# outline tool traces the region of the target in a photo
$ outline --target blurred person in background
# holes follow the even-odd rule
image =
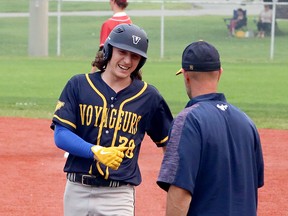
[[[270,6],[268,5],[264,5],[264,9],[260,12],[257,24],[258,33],[257,37],[262,38],[263,38],[268,35],[270,35],[271,31],[272,17],[272,10]]]
[[[229,31],[231,36],[234,36],[235,34],[235,30],[238,30],[246,26],[247,26],[247,18],[245,13],[243,9],[242,8],[238,8],[237,11],[236,17],[233,19],[231,19],[229,27]]]

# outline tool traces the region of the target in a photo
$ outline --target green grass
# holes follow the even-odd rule
[[[236,105],[248,114],[260,128],[277,128],[288,129],[288,103],[287,96],[288,64],[287,44],[288,21],[278,21],[279,27],[283,31],[283,35],[277,35],[275,39],[275,49],[274,60],[270,60],[270,39],[246,38],[242,39],[236,38],[227,38],[227,32],[221,16],[205,16],[201,17],[165,17],[165,46],[164,59],[160,59],[160,17],[132,17],[133,22],[145,29],[149,37],[149,43],[148,60],[144,68],[144,80],[156,86],[166,99],[174,115],[178,113],[186,104],[188,100],[183,84],[183,77],[175,77],[175,72],[180,68],[181,56],[184,47],[189,43],[196,40],[203,39],[213,43],[220,52],[224,71],[219,88],[219,92],[225,92],[228,101]],[[49,57],[38,58],[27,57],[29,25],[28,18],[1,18],[0,63],[0,116],[18,116],[40,118],[51,118],[54,110],[55,104],[65,84],[73,74],[90,72],[90,63],[94,56],[98,46],[100,25],[108,17],[62,17],[61,56],[56,57],[56,17],[49,17]],[[249,23],[250,27],[255,30],[255,24]]]
[[[107,11],[111,10],[110,8],[109,1],[105,2],[68,2],[61,2],[61,10],[64,11]],[[0,12],[29,12],[30,0],[19,0],[15,1],[7,0],[0,0]],[[136,2],[130,2],[127,8],[127,11],[132,10],[139,9],[144,10],[161,9],[161,3],[152,3],[148,0],[145,1]],[[193,5],[188,3],[165,3],[165,9],[189,9],[193,8]],[[50,0],[48,4],[49,6],[49,11],[53,12],[57,11],[58,4],[58,0]]]
[[[196,40],[203,39],[209,41],[217,46],[222,55],[226,60],[233,61],[247,61],[258,62],[270,60],[270,39],[268,38],[261,40],[257,38],[245,38],[241,39],[233,38],[227,38],[227,31],[225,28],[222,17],[218,16],[205,16],[203,17],[165,17],[165,59],[173,59],[180,56],[182,51],[186,44]],[[100,28],[102,23],[107,17],[62,17],[61,48],[61,52],[62,56],[74,56],[86,58],[90,57],[95,54],[98,45]],[[27,18],[1,18],[1,25],[0,56],[26,56],[28,48],[29,23]],[[148,54],[150,58],[159,58],[160,54],[160,17],[132,17],[133,21],[146,30],[150,41]],[[287,57],[288,42],[287,44],[288,26],[288,21],[278,21],[279,28],[285,33],[275,39],[275,61],[285,61]],[[49,17],[49,56],[56,56],[57,21],[55,17]],[[252,23],[248,25],[252,28],[251,29],[256,30],[256,26]],[[189,28],[186,27],[189,22]]]
[[[63,58],[29,58],[25,57],[11,58],[3,58],[0,59],[1,71],[6,71],[5,76],[1,76],[0,97],[1,102],[0,107],[0,116],[18,116],[42,118],[51,118],[54,108],[56,102],[64,85],[71,76],[78,73],[86,73],[90,68],[86,61],[82,60]],[[240,63],[231,63],[223,61],[224,72],[219,87],[219,92],[225,92],[227,98],[231,103],[236,105],[246,112],[256,123],[260,128],[277,128],[288,129],[288,112],[287,114],[288,102],[286,95],[287,90],[286,79],[288,81],[287,64],[271,63],[248,63],[244,66]],[[144,80],[156,86],[166,99],[173,113],[176,114],[183,108],[188,100],[183,85],[183,77],[175,77],[175,72],[179,67],[179,62],[169,61],[149,61],[145,66],[143,72]]]

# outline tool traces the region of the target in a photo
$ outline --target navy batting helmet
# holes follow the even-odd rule
[[[147,57],[148,42],[148,38],[146,32],[142,29],[136,25],[132,24],[120,24],[115,27],[111,32],[105,42],[103,48],[103,52],[104,60],[110,60],[110,59],[112,55],[112,47],[116,47],[117,48],[135,53],[141,56],[142,57],[136,69],[137,70],[138,70],[143,66],[146,61]]]

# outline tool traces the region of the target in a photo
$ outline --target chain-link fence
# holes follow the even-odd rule
[[[202,39],[209,41],[219,46],[223,56],[229,56],[234,55],[241,59],[282,59],[287,58],[288,42],[288,21],[285,17],[286,13],[280,15],[276,13],[276,22],[272,33],[269,37],[262,39],[255,37],[257,33],[257,22],[258,16],[263,7],[268,2],[256,1],[235,1],[231,0],[205,1],[194,1],[184,0],[174,1],[162,0],[156,1],[142,0],[130,0],[127,11],[134,23],[144,28],[148,34],[150,42],[148,55],[154,59],[170,59],[180,55],[184,46],[192,41]],[[49,2],[48,49],[49,56],[68,56],[90,57],[94,55],[99,43],[99,33],[102,22],[113,14],[109,9],[109,5],[108,1],[84,0],[86,1],[76,0],[54,0]],[[28,55],[29,27],[29,4],[46,0],[37,0],[13,2],[3,0],[0,4],[1,11],[0,15],[1,31],[0,56],[9,55],[9,56],[18,55],[23,56]],[[248,20],[247,24],[240,34],[230,37],[228,28],[225,20],[232,18],[234,10],[239,8],[245,9]],[[274,4],[280,4],[277,7],[285,8],[287,3],[280,2],[274,2]]]

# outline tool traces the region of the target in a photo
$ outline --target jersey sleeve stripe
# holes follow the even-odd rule
[[[62,122],[71,126],[75,129],[76,129],[76,125],[69,121],[61,118],[58,116],[54,114],[53,117],[57,119]]]
[[[165,138],[158,142],[154,142],[157,144],[161,144],[164,143],[168,140],[168,136],[165,137]]]

